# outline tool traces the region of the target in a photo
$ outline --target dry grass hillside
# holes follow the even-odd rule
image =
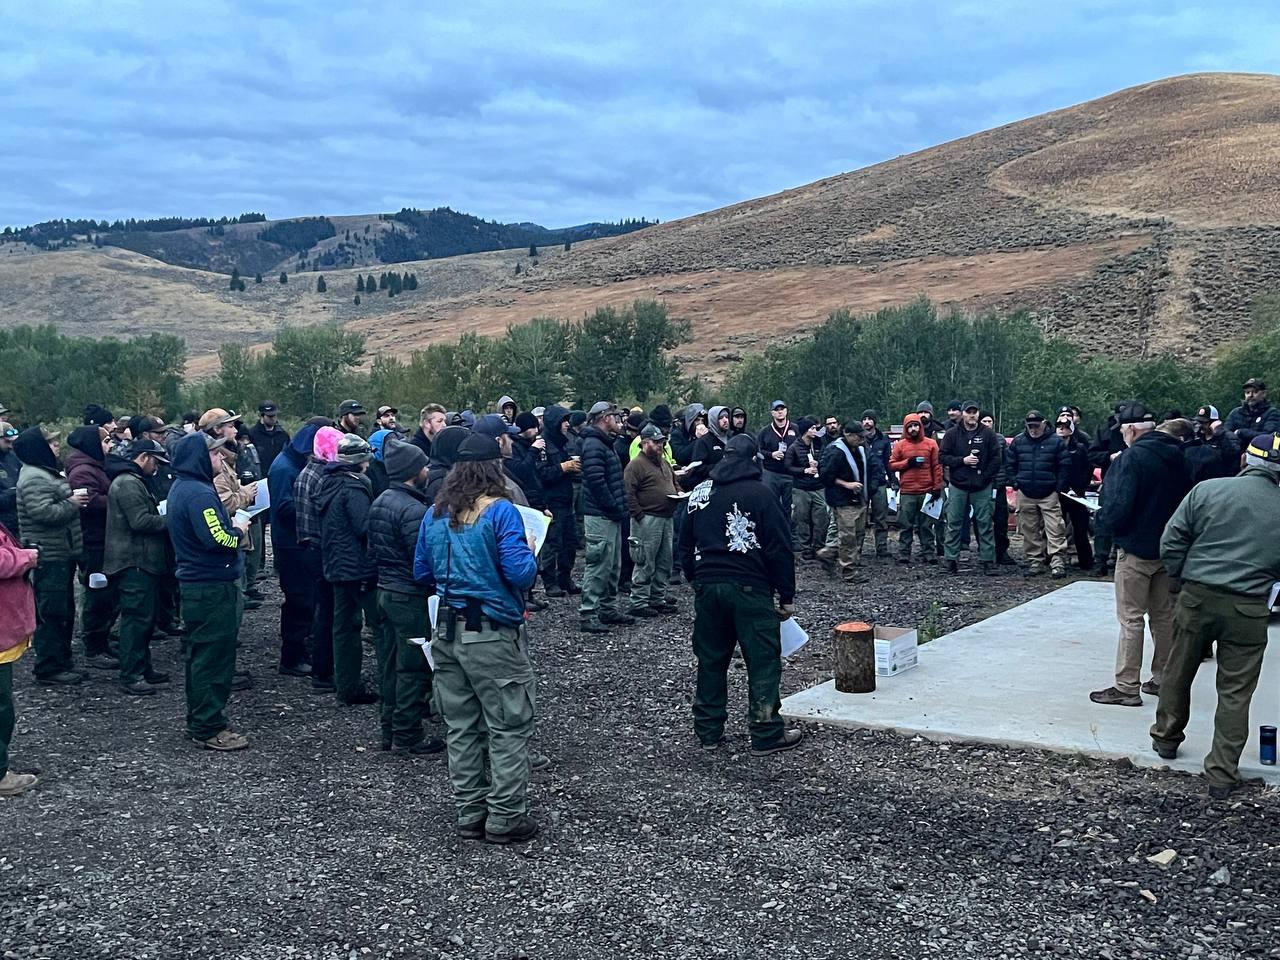
[[[874,309],[922,294],[963,307],[1028,307],[1047,330],[1092,350],[1122,355],[1188,351],[1229,339],[1247,329],[1249,305],[1257,294],[1280,289],[1280,77],[1204,73],[1158,81],[777,194],[626,235],[543,252],[535,266],[521,250],[399,265],[418,274],[421,289],[393,300],[375,295],[353,305],[355,271],[327,271],[328,294],[315,294],[313,273],[297,275],[285,289],[272,279],[239,295],[226,290],[226,278],[175,268],[119,251],[0,252],[0,308],[6,320],[41,321],[97,333],[162,329],[184,334],[197,354],[233,337],[264,339],[283,322],[350,322],[378,348],[402,351],[470,329],[491,332],[538,315],[575,317],[597,306],[655,295],[695,322],[695,342],[683,353],[706,373],[769,341],[799,335],[833,308]]]

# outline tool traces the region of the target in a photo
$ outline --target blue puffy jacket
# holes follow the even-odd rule
[[[429,509],[423,519],[415,550],[414,575],[419,582],[434,589],[451,608],[464,611],[468,597],[478,601],[485,616],[502,626],[518,626],[523,622],[525,607],[524,592],[534,584],[538,570],[536,557],[528,546],[523,520],[514,506],[504,498],[491,502],[476,518],[456,529],[451,526],[447,514],[437,517],[435,508]]]
[[[305,424],[272,462],[267,479],[271,507],[270,516],[273,547],[297,548],[296,512],[294,502],[294,484],[300,472],[305,466],[312,451],[315,435],[320,429],[319,425]]]
[[[176,478],[170,490],[166,510],[168,531],[176,557],[176,576],[181,581],[204,582],[236,581],[240,577],[243,560],[239,550],[240,532],[233,528],[213,485],[214,474],[204,432],[188,434],[172,446],[173,466]]]

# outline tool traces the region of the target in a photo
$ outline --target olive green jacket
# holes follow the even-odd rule
[[[55,561],[78,560],[83,552],[79,506],[71,500],[71,489],[65,477],[41,467],[22,465],[17,486],[17,500],[20,534],[26,544],[39,546],[41,561]]]
[[[1170,575],[1212,587],[1265,600],[1274,581],[1280,580],[1280,540],[1274,533],[1280,526],[1280,487],[1265,469],[1248,468],[1238,477],[1213,479],[1201,482],[1191,489],[1166,525],[1160,543],[1161,558]]]
[[[138,468],[131,465],[112,480],[108,495],[104,565],[103,572],[110,576],[135,566],[147,573],[159,576],[171,570],[166,558],[167,534],[166,518],[159,515],[157,503],[148,489]]]

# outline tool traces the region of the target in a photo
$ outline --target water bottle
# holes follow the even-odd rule
[[[1260,762],[1264,765],[1277,765],[1277,727],[1273,725],[1261,725],[1260,730]]]

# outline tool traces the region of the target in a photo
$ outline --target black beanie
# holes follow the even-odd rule
[[[672,425],[673,421],[673,416],[669,407],[664,404],[658,404],[652,411],[650,415],[650,420],[656,425],[665,430],[669,429]]]
[[[114,415],[104,407],[95,403],[90,403],[84,408],[83,417],[83,424],[89,425],[103,426],[115,420]]]
[[[539,426],[537,417],[529,412],[520,412],[515,419],[514,424],[518,430],[522,432],[529,429],[537,429]]]

